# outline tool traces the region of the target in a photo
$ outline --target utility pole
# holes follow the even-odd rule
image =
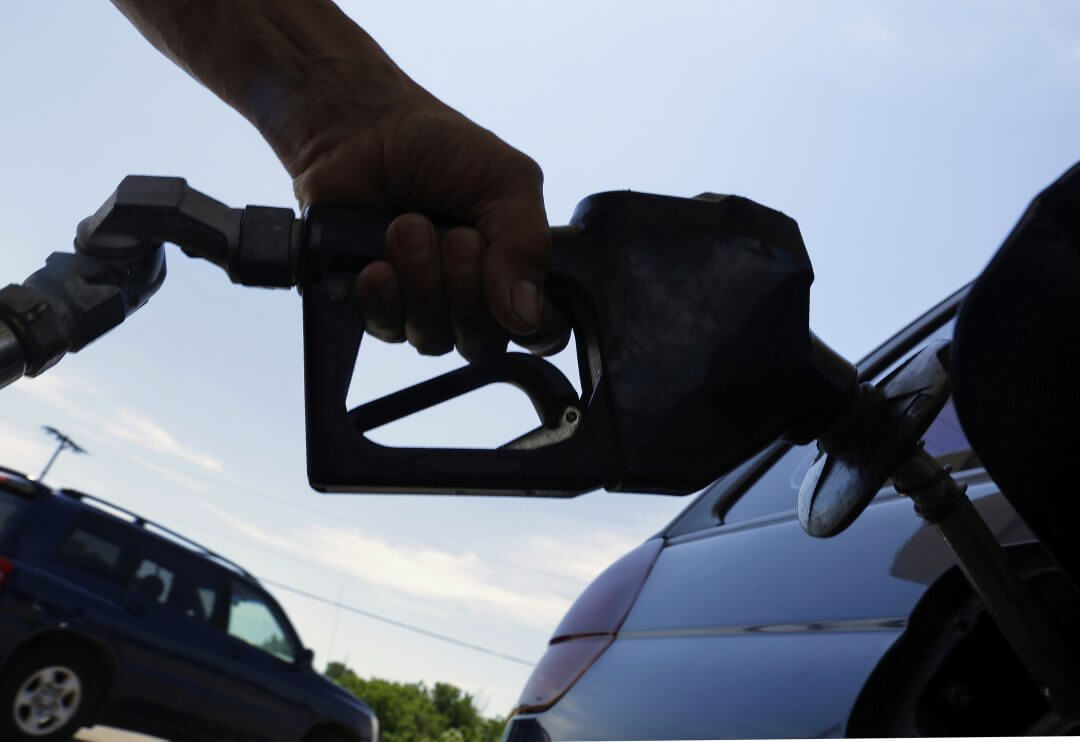
[[[63,450],[68,449],[77,454],[85,454],[87,451],[74,442],[72,439],[55,428],[51,426],[42,426],[47,433],[57,438],[60,443],[37,478],[37,481],[41,481],[44,477],[58,456]]]

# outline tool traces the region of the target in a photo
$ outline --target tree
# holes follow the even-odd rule
[[[325,675],[364,701],[374,709],[379,719],[380,737],[384,742],[498,742],[506,719],[482,717],[471,695],[448,683],[437,683],[431,690],[422,683],[399,683],[377,678],[362,679],[342,662],[330,662]]]

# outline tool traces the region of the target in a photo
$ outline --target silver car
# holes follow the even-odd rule
[[[713,484],[664,530],[610,566],[579,597],[555,631],[546,652],[525,687],[504,736],[505,742],[556,740],[1006,735],[1076,733],[1080,728],[1055,716],[969,587],[940,537],[914,512],[911,502],[887,484],[855,525],[833,539],[811,539],[800,527],[795,510],[798,488],[817,450],[778,442]],[[952,468],[994,533],[1016,559],[1033,589],[1051,606],[1057,620],[1073,624],[1080,615],[1080,600],[1070,582],[1056,569],[970,450],[950,401],[926,434],[927,450]],[[965,293],[963,288],[892,338],[859,365],[862,379],[877,379],[932,339],[952,336],[953,320]]]

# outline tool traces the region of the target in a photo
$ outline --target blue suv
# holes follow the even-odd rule
[[[314,742],[373,742],[377,737],[377,719],[371,708],[311,669],[313,653],[304,647],[282,609],[248,572],[223,557],[163,527],[92,496],[72,490],[54,491],[11,470],[0,471],[0,740],[67,740],[83,725],[102,723],[177,740],[270,740]]]

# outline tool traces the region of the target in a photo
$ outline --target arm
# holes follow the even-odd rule
[[[535,350],[550,351],[565,343],[564,324],[541,299],[550,242],[539,168],[532,160],[437,100],[406,75],[365,32],[328,0],[113,0],[153,45],[247,118],[265,138],[290,173],[299,202],[339,201],[404,213],[392,222],[387,235],[387,260],[370,265],[357,279],[356,300],[369,332],[391,342],[407,339],[423,353],[444,353],[456,346],[469,359],[505,349],[507,335],[526,336]],[[464,226],[449,230],[440,240],[426,215],[435,214]]]

